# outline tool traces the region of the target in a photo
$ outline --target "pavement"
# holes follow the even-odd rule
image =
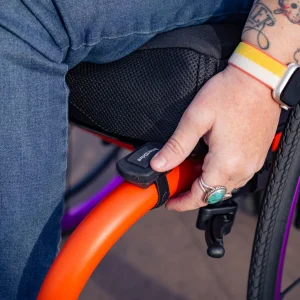
[[[181,213],[170,212],[162,207],[150,212],[130,229],[117,243],[105,257],[96,269],[80,296],[79,300],[196,300],[239,300],[246,299],[247,279],[253,240],[256,223],[256,217],[250,215],[241,210],[238,211],[232,233],[225,238],[226,255],[221,259],[213,259],[207,256],[203,232],[195,228],[197,211]],[[111,148],[102,145],[99,139],[77,128],[73,128],[70,137],[68,184],[72,184],[81,178]],[[283,285],[286,286],[300,276],[300,257],[299,253],[300,245],[300,233],[293,229],[291,233],[287,254]],[[72,199],[71,205],[76,204],[94,193],[108,182],[116,173],[114,163],[110,168],[99,178],[85,190]],[[297,286],[284,300],[291,300],[300,299],[300,286]],[[66,242],[66,236],[62,242]],[[122,155],[126,154],[125,150]]]

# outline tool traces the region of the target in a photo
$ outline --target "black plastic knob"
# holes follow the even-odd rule
[[[222,258],[224,256],[225,252],[225,251],[224,247],[220,246],[212,246],[207,249],[207,253],[210,257],[215,258]]]

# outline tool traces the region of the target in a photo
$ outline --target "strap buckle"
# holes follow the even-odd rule
[[[155,184],[158,192],[158,202],[154,208],[161,206],[166,203],[170,195],[168,182],[166,176],[167,173],[165,172],[160,173],[153,170],[150,165],[150,162],[153,157],[163,146],[159,143],[153,143],[148,143],[137,149],[128,155],[117,162],[117,170],[124,180],[144,189],[148,188],[150,185]]]

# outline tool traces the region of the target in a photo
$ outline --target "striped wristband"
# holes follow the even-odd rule
[[[254,46],[246,42],[241,42],[232,55],[229,60],[229,64],[247,74],[268,87],[272,90],[272,98],[278,103],[280,107],[286,110],[293,108],[300,102],[300,65],[295,63],[291,63],[288,65],[283,64]]]
[[[275,89],[283,77],[287,70],[287,66],[268,55],[252,45],[245,42],[241,42],[238,46],[233,54],[229,60],[229,64],[241,70],[262,83],[273,90]]]

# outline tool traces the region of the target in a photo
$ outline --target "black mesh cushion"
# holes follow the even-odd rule
[[[70,89],[69,108],[69,118],[71,122],[94,131],[137,145],[150,141],[165,142],[174,131],[183,113],[198,91],[207,80],[226,66],[227,59],[238,43],[240,38],[240,28],[235,26],[213,25],[200,26],[175,30],[171,32],[159,35],[138,50],[124,58],[111,63],[100,65],[88,63],[82,63],[68,72],[67,81]]]

